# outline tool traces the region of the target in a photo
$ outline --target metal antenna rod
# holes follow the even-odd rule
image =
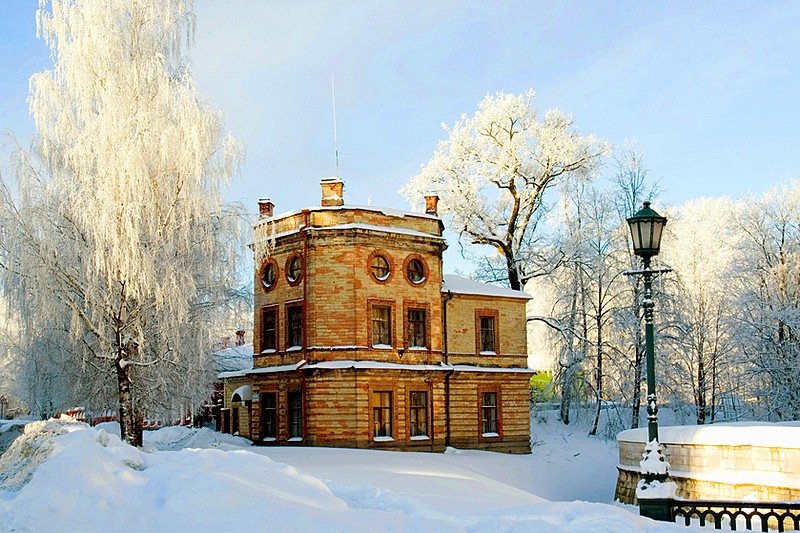
[[[334,77],[332,73],[331,78],[332,97],[333,111],[334,140],[335,158],[335,163],[336,177],[339,178],[339,154],[338,150],[337,129],[336,112],[335,91]]]

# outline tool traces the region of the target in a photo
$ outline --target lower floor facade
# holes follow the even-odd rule
[[[462,366],[410,365],[371,365],[367,362],[337,362],[258,369],[225,379],[225,403],[222,413],[224,430],[250,439],[260,445],[301,445],[441,452],[447,447],[488,450],[509,453],[530,453],[530,423],[529,370]]]

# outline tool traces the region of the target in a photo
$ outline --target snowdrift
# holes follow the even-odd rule
[[[364,532],[385,531],[545,531],[549,532],[684,531],[682,527],[655,523],[641,518],[626,509],[604,504],[574,503],[550,503],[530,493],[508,485],[459,464],[469,458],[467,453],[432,454],[296,448],[282,450],[283,454],[296,460],[297,467],[270,460],[271,449],[247,447],[249,441],[208,431],[177,427],[147,433],[147,452],[123,443],[111,427],[94,428],[64,419],[29,424],[0,461],[0,530],[32,532],[69,531],[95,532],[119,531],[190,532],[240,530]],[[303,474],[305,464],[318,475]],[[485,457],[505,456],[484,452]]]

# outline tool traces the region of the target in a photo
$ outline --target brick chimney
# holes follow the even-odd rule
[[[426,214],[438,216],[438,204],[439,198],[436,193],[429,193],[424,196],[425,200],[426,209],[425,210]]]
[[[343,195],[343,189],[344,183],[340,178],[332,177],[327,177],[320,180],[322,195],[321,206],[340,206],[344,204]]]
[[[273,213],[274,205],[269,198],[262,198],[258,200],[259,210],[259,217],[260,219],[272,217]]]

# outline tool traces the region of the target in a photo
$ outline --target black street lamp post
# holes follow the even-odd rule
[[[650,263],[651,258],[659,253],[662,233],[667,219],[651,209],[649,202],[644,202],[643,208],[627,220],[630,227],[633,244],[634,253],[643,260],[643,270],[627,273],[642,276],[644,283],[644,297],[642,305],[644,310],[647,382],[648,441],[657,443],[658,452],[661,456],[658,431],[655,372],[654,363],[654,342],[652,281],[655,275],[669,271],[668,269],[652,270]],[[663,481],[666,477],[666,473],[654,472],[646,470],[642,474],[647,484],[657,481]]]

